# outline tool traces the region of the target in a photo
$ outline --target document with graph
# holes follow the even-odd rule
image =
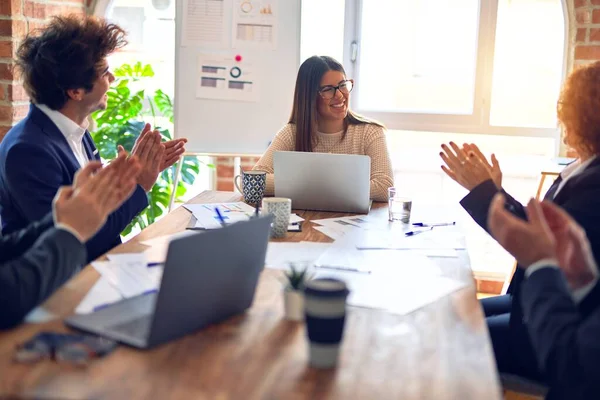
[[[238,49],[250,48],[277,49],[278,16],[278,4],[277,0],[234,0],[233,8],[232,39],[232,47]]]

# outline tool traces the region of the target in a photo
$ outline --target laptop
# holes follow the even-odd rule
[[[137,348],[149,348],[175,339],[243,312],[252,305],[259,276],[264,267],[272,216],[266,216],[232,224],[222,228],[203,232],[173,240],[169,246],[159,292],[138,296],[124,300],[90,314],[73,315],[65,320],[66,325],[76,329],[106,337]]]
[[[370,157],[365,155],[355,155],[303,152],[291,152],[281,151],[274,153],[274,176],[275,196],[288,198],[292,199],[292,205],[293,209],[299,209],[355,213],[368,213],[371,205],[370,194]]]

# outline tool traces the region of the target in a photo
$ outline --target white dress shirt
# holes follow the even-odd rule
[[[580,174],[595,160],[596,156],[594,156],[582,162],[578,159],[564,168],[560,175],[562,179],[555,193],[554,192],[554,197],[556,197],[562,188],[563,188],[567,181],[575,176]]]
[[[88,157],[85,151],[83,143],[83,137],[88,126],[87,119],[85,122],[83,127],[77,124],[72,120],[60,112],[51,109],[45,105],[41,104],[35,104],[58,128],[65,137],[69,145],[81,167],[85,166],[89,161]]]

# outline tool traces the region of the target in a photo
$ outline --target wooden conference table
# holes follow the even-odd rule
[[[261,277],[253,306],[246,313],[151,350],[141,351],[121,346],[110,355],[83,367],[48,361],[27,365],[12,362],[15,346],[41,331],[68,331],[59,318],[40,324],[24,324],[10,331],[0,333],[0,397],[80,399],[150,399],[323,399],[500,399],[501,392],[488,333],[469,271],[443,271],[469,281],[467,287],[412,313],[403,316],[372,309],[349,307],[339,365],[334,370],[318,370],[308,367],[305,325],[283,319],[281,271],[265,269]],[[69,316],[100,275],[89,265],[43,304],[46,310],[60,317]],[[111,252],[137,252],[146,249],[138,242],[184,230],[191,214],[182,206]],[[303,232],[289,233],[285,241],[308,241],[331,242],[328,237],[313,229],[310,223],[304,222]],[[207,191],[194,198],[191,203],[239,201],[239,194]],[[330,213],[298,211],[307,221],[343,215]],[[384,205],[375,205],[371,212],[388,215]]]

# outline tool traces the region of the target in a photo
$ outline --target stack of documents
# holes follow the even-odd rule
[[[193,226],[188,227],[188,229],[206,230],[209,229],[219,229],[222,225],[216,210],[218,209],[225,223],[228,224],[248,220],[257,213],[255,208],[243,202],[231,202],[229,203],[191,204],[186,204],[183,206],[193,214],[195,221]],[[304,219],[295,214],[291,214],[290,219],[290,225],[296,225]]]
[[[92,266],[100,273],[101,277],[83,299],[76,309],[76,313],[89,313],[120,300],[155,291],[159,289],[163,271],[162,264],[149,263],[144,253],[108,254],[109,261],[93,261]]]

